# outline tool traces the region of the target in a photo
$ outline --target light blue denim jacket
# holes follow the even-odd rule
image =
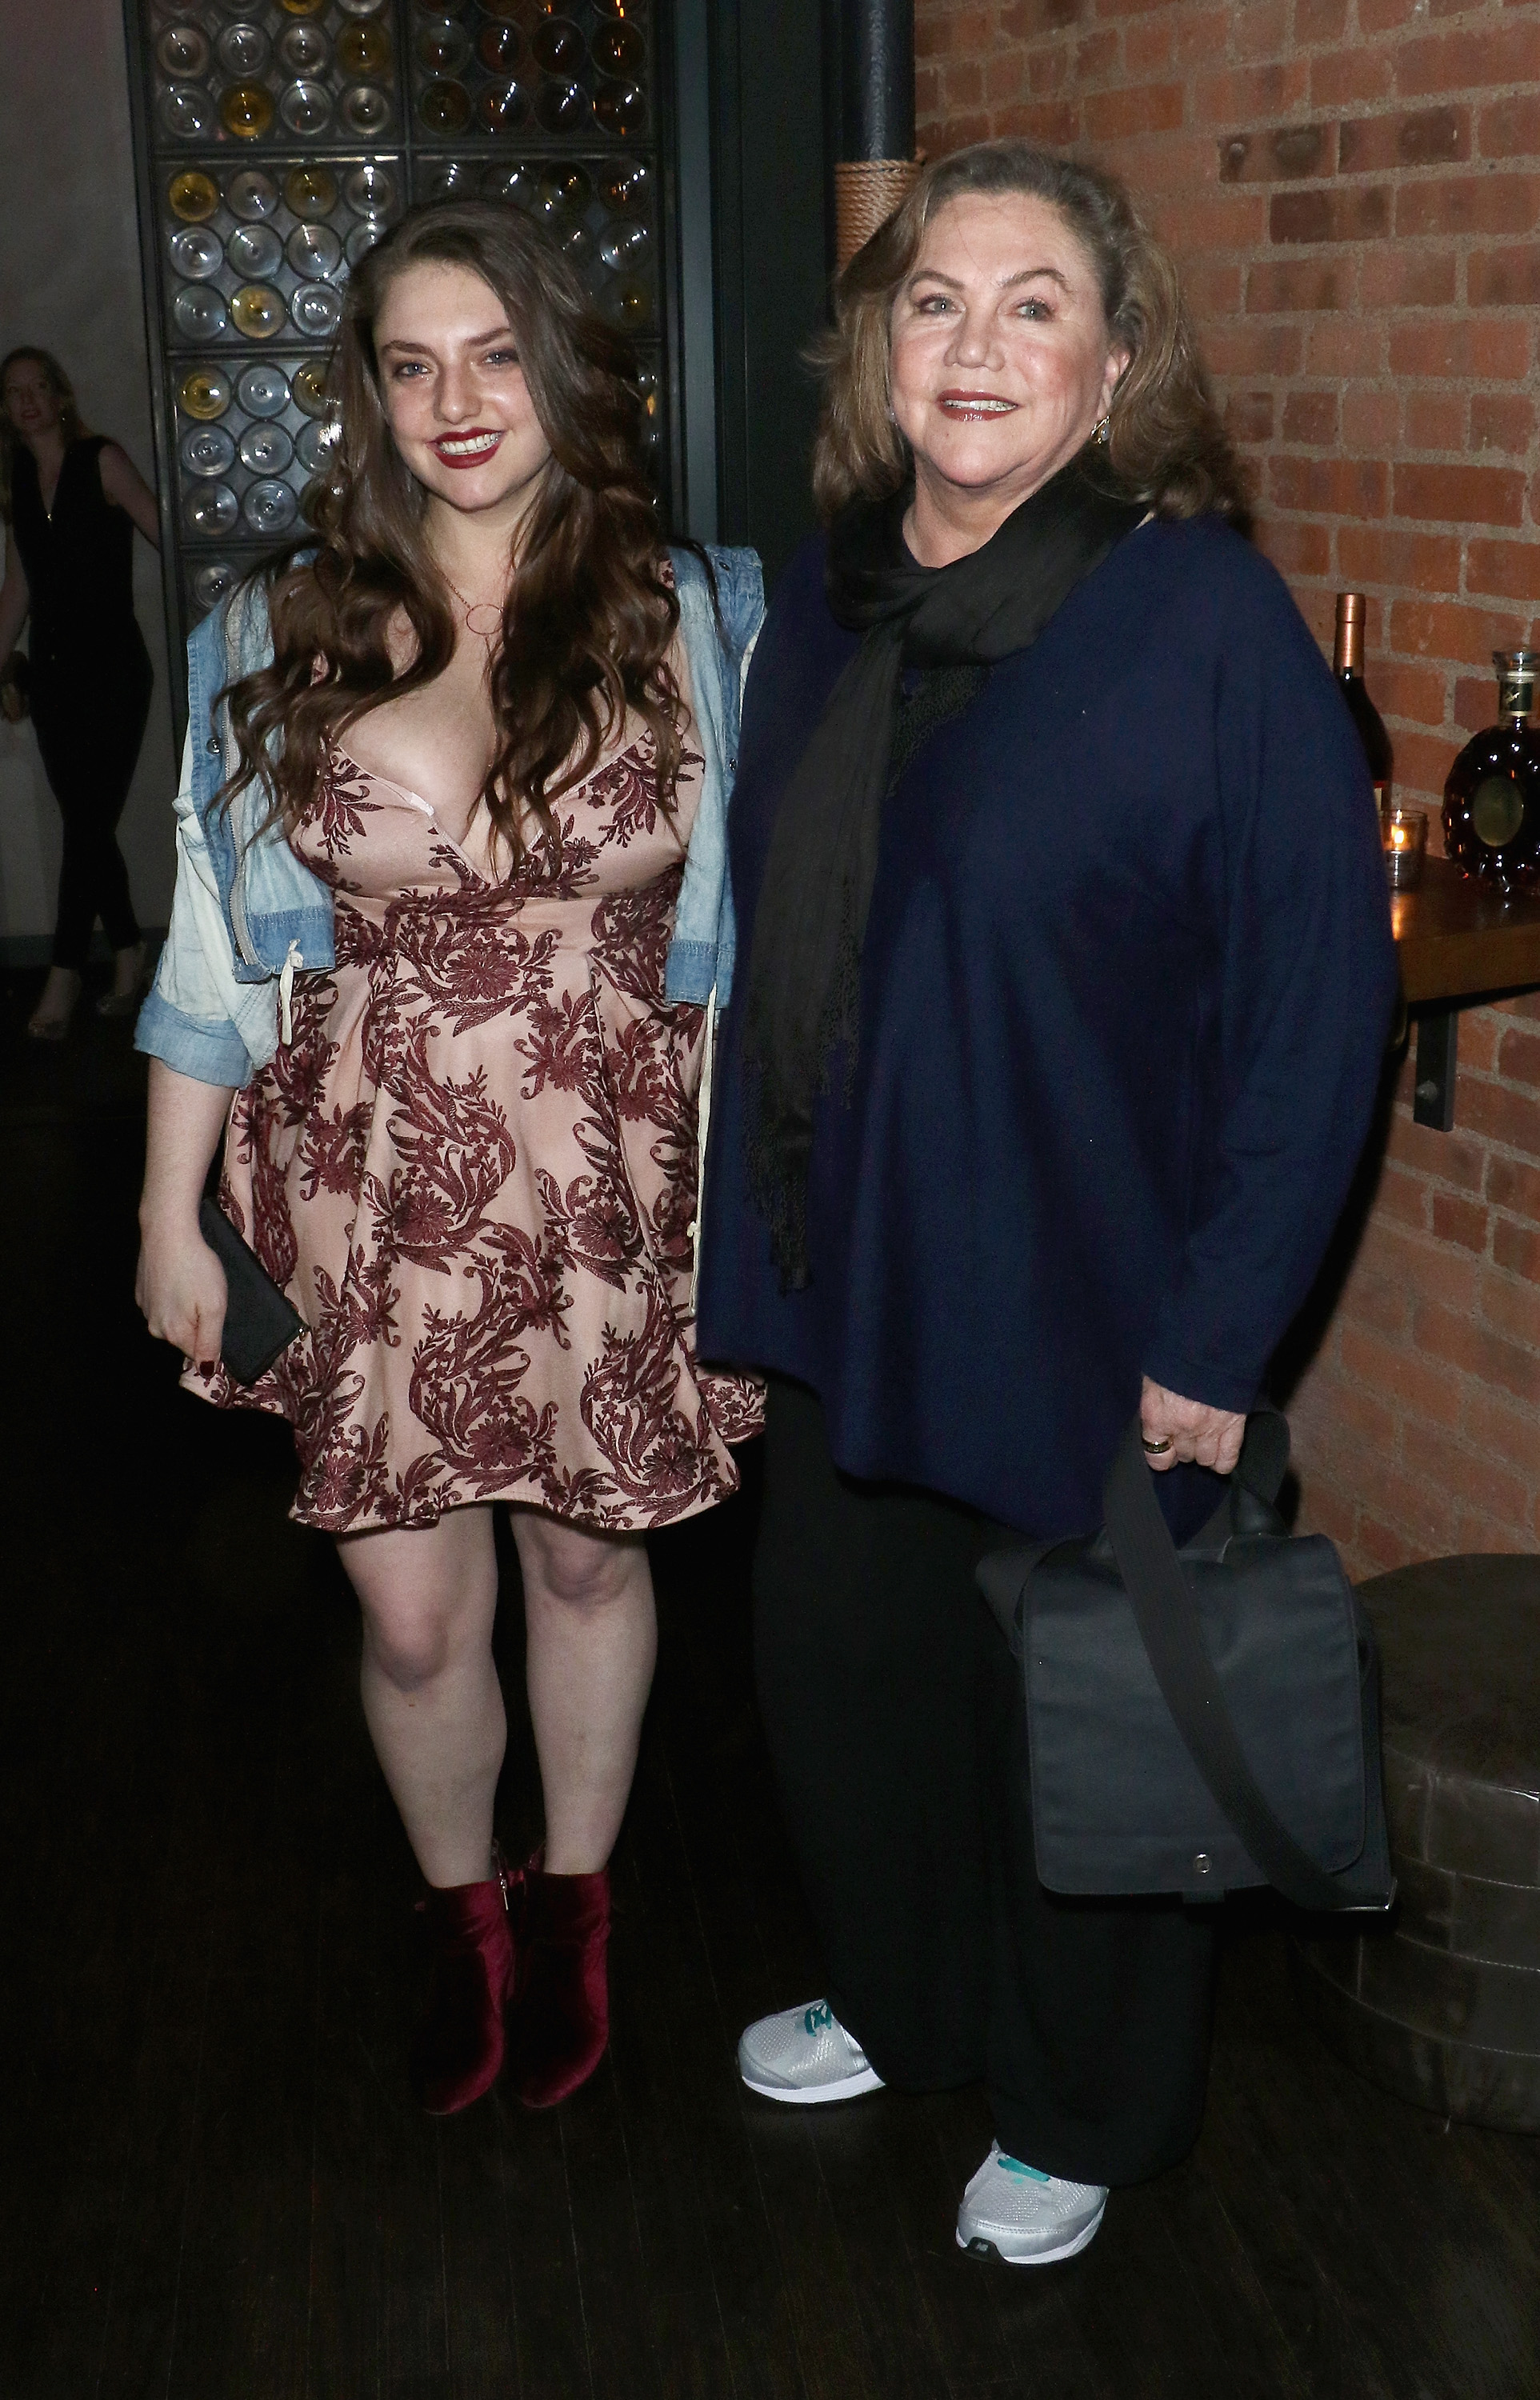
[[[177,806],[177,877],[170,924],[153,984],[137,1021],[135,1045],[194,1080],[241,1089],[286,1039],[293,975],[334,965],[332,892],[299,859],[277,825],[260,826],[266,798],[258,784],[248,784],[225,810],[212,804],[235,760],[228,730],[215,725],[214,698],[226,684],[261,668],[272,652],[261,588],[249,587],[225,610],[207,617],[188,641],[189,719]],[[736,764],[743,675],[765,610],[760,563],[753,550],[710,549],[718,605],[714,610],[707,575],[693,552],[671,551],[703,774],[666,970],[669,1001],[727,1003],[736,944],[725,845],[727,808]]]

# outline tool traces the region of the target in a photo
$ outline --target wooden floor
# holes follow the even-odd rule
[[[499,2098],[443,2124],[416,2115],[403,2088],[403,2045],[417,1983],[413,1866],[370,1755],[356,1698],[357,1623],[326,1544],[286,1521],[293,1472],[284,1428],[219,1418],[175,1390],[173,1361],[143,1336],[130,1302],[140,1079],[122,1027],[96,1027],[61,1056],[23,1045],[19,1022],[33,981],[9,989],[0,1087],[0,1212],[7,1262],[4,1689],[0,1691],[4,2105],[0,2114],[0,2400],[933,2400],[978,2393],[1082,2400],[1294,2395],[1319,2400],[1533,2400],[1540,2392],[1540,2145],[1442,2124],[1362,2085],[1316,2045],[1293,2009],[1281,1933],[1262,1914],[1236,1928],[1226,1956],[1209,2111],[1194,2160],[1154,2185],[1114,2195],[1100,2236],[1079,2261],[1034,2273],[975,2264],[954,2248],[954,2203],[989,2139],[979,2094],[871,2098],[834,2111],[783,2111],[741,2091],[732,2057],[743,2019],[818,1992],[821,1967],[781,1838],[752,1697],[745,1618],[751,1497],[658,1543],[661,1661],[634,1800],[616,1861],[613,2050],[590,2087],[557,2113],[532,2117]],[[498,1641],[515,1725],[500,1821],[515,1852],[538,1825],[527,1736],[517,1707],[521,1631],[512,1568]]]

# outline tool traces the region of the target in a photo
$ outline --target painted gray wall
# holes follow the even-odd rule
[[[0,353],[29,341],[56,351],[73,378],[87,425],[119,441],[149,481],[154,480],[148,375],[122,16],[116,0],[7,0],[0,43]],[[135,539],[135,607],[156,668],[156,691],[141,761],[120,830],[138,911],[146,925],[165,925],[173,875],[171,798],[175,778],[159,563],[147,543]],[[59,823],[30,726],[12,729],[0,720],[0,934],[13,951],[18,938],[51,933],[60,845]]]

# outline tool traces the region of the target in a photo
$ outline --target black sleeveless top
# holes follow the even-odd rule
[[[107,437],[89,436],[75,441],[66,450],[50,514],[44,510],[36,461],[25,444],[15,444],[12,472],[12,530],[29,587],[31,694],[34,712],[105,700],[113,691],[142,689],[151,674],[149,657],[132,609],[132,522],[126,511],[110,503],[102,489],[99,460]]]

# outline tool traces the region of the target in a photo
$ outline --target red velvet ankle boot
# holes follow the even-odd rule
[[[430,1888],[423,1905],[434,1957],[428,2005],[413,2042],[410,2066],[413,2085],[421,2106],[430,2114],[446,2115],[464,2108],[489,2090],[502,2069],[505,2052],[504,2011],[513,1983],[514,1953],[501,1875],[489,1880],[450,1888]]]
[[[519,2098],[531,2108],[553,2107],[585,2082],[598,2066],[608,2038],[607,1945],[609,1928],[608,1872],[566,1875],[544,1874],[538,1851],[523,1874],[519,1955],[508,2033],[511,2070]]]

